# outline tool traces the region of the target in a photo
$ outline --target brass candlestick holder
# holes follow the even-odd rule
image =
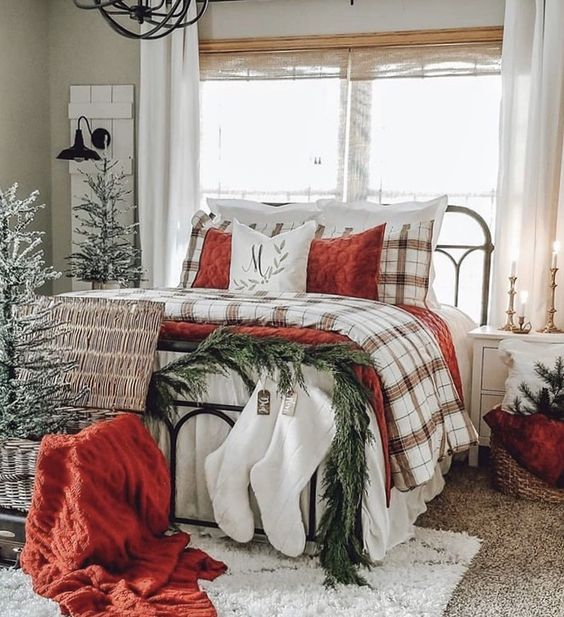
[[[549,308],[547,312],[547,320],[545,325],[539,332],[551,334],[556,333],[562,333],[563,331],[555,326],[554,320],[554,316],[557,311],[555,308],[555,292],[557,285],[556,280],[556,276],[559,269],[556,267],[550,267],[550,289]]]
[[[514,302],[516,293],[515,286],[517,279],[517,277],[513,275],[509,276],[510,287],[508,292],[509,298],[508,304],[508,308],[506,311],[507,318],[506,322],[504,326],[500,327],[500,330],[512,332],[518,329],[513,320],[515,313],[514,306]]]
[[[525,316],[518,316],[518,325],[513,332],[513,333],[520,334],[526,334],[530,333],[532,328],[532,324],[529,322],[525,322]]]

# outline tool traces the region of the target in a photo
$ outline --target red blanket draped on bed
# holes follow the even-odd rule
[[[350,339],[340,333],[309,328],[258,326],[237,326],[230,329],[238,333],[261,337],[279,337],[302,344],[315,345],[343,342],[351,343]],[[421,321],[433,335],[437,341],[453,379],[454,384],[461,399],[463,398],[462,383],[452,337],[446,323],[435,313],[427,309],[403,305],[402,308]],[[387,498],[389,506],[391,486],[391,473],[388,438],[384,400],[380,380],[375,370],[360,366],[357,370],[357,375],[372,394],[371,404],[375,413],[383,448],[386,476]],[[160,338],[168,340],[189,341],[194,342],[203,340],[219,327],[218,325],[169,320],[164,322],[161,328]]]
[[[22,555],[23,570],[32,576],[34,588],[39,594],[57,600],[63,612],[73,616],[160,617],[216,617],[216,612],[206,594],[199,589],[198,579],[213,579],[226,570],[225,566],[198,550],[184,549],[190,538],[184,532],[165,537],[169,519],[170,481],[165,459],[138,417],[125,414],[110,421],[93,425],[77,435],[46,436],[43,440],[37,465],[35,492],[26,525],[26,542]]]

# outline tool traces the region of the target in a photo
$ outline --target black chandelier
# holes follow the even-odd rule
[[[74,0],[75,5],[79,8],[89,10],[98,10],[114,31],[126,37],[134,39],[151,40],[163,38],[177,29],[189,27],[199,21],[204,14],[211,0],[139,0],[135,1],[127,0]],[[131,29],[125,26],[128,18],[136,22],[142,27],[139,29]],[[196,11],[193,17],[188,17],[190,9],[194,4]]]
[[[132,39],[153,40],[163,38],[175,30],[188,27],[196,23],[202,18],[210,3],[215,2],[238,1],[242,0],[100,0],[74,0],[74,4],[79,8],[87,10],[98,10],[113,30],[122,35]],[[125,26],[128,19],[137,22],[141,28],[131,29]],[[194,5],[196,14],[192,17],[188,17],[190,9]],[[354,6],[354,0],[350,0],[350,4]]]

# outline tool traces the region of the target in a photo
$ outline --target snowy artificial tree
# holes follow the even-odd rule
[[[56,278],[60,275],[45,264],[42,247],[42,232],[31,230],[36,212],[45,206],[36,204],[38,191],[23,200],[17,198],[17,184],[4,192],[0,188],[0,440],[12,437],[37,439],[48,433],[64,431],[69,419],[67,407],[72,401],[65,375],[73,366],[54,345],[65,327],[53,320],[54,299],[38,298],[35,292],[48,281]]]
[[[77,244],[77,250],[69,256],[69,275],[88,282],[99,288],[111,283],[123,285],[137,281],[141,276],[143,271],[139,264],[141,251],[133,245],[138,225],[124,223],[123,221],[135,208],[124,204],[131,191],[126,185],[124,173],[115,169],[118,162],[104,158],[96,165],[97,173],[93,174],[83,173],[87,184],[91,191],[92,197],[85,195],[81,203],[72,208],[79,224],[75,231],[82,238]]]

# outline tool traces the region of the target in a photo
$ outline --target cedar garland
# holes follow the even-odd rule
[[[325,585],[348,584],[366,585],[366,581],[359,573],[359,566],[370,567],[370,561],[364,549],[357,523],[357,519],[368,480],[365,448],[374,438],[370,430],[366,407],[370,400],[370,391],[356,378],[354,366],[374,366],[369,354],[351,344],[306,345],[275,338],[258,339],[248,335],[234,333],[225,328],[219,328],[199,345],[196,350],[169,364],[154,374],[150,386],[147,407],[148,414],[154,418],[173,417],[177,412],[173,401],[181,397],[196,401],[201,400],[206,392],[206,375],[211,373],[227,375],[228,370],[233,370],[242,378],[250,393],[254,389],[257,375],[277,376],[279,392],[286,393],[298,384],[305,389],[302,365],[333,374],[334,382],[332,405],[335,417],[336,433],[331,445],[323,480],[323,497],[327,504],[319,527],[317,540],[320,546],[320,562],[326,573]]]

